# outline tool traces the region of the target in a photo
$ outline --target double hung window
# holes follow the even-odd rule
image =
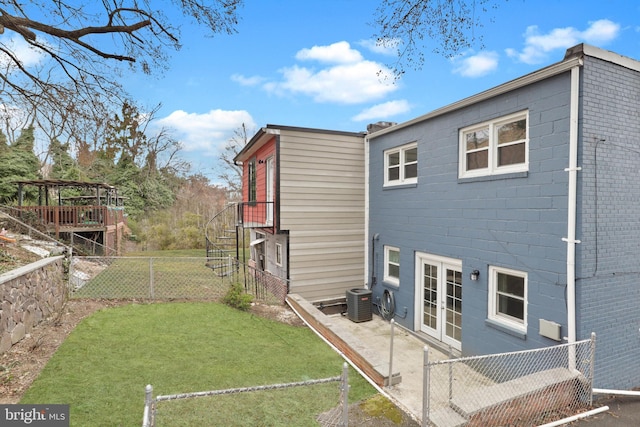
[[[527,273],[519,271],[496,267],[490,267],[489,272],[489,319],[506,326],[520,331],[526,333],[527,321]]]
[[[511,115],[462,129],[460,133],[460,160],[459,177],[464,178],[469,177],[528,171],[528,146],[529,136],[527,111]]]
[[[400,263],[400,251],[398,248],[390,246],[384,246],[384,280],[389,283],[399,285]]]
[[[412,143],[384,151],[385,169],[385,174],[384,185],[387,186],[417,183],[418,157],[417,143]]]

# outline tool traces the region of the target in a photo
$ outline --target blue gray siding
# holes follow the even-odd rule
[[[583,242],[578,246],[577,283],[578,311],[578,338],[587,338],[592,331],[597,333],[596,370],[596,387],[626,389],[640,385],[640,153],[640,73],[596,58],[586,57],[581,84],[581,140],[579,218],[581,228],[577,237]]]
[[[369,240],[376,232],[380,235],[373,258],[378,283],[373,286],[374,301],[381,296],[383,289],[393,289],[396,301],[396,321],[414,330],[415,251],[462,260],[463,273],[462,354],[481,354],[540,347],[556,343],[538,334],[538,319],[544,319],[560,323],[566,335],[566,244],[561,240],[567,233],[567,191],[568,175],[564,170],[568,165],[570,74],[564,73],[462,109],[454,111],[372,139],[370,143],[370,209]],[[524,110],[529,111],[529,173],[462,180],[458,180],[458,129]],[[515,335],[496,328],[487,322],[487,278],[490,265],[528,272],[528,329],[525,337]],[[404,188],[383,188],[383,150],[414,141],[418,141],[418,184]],[[383,244],[400,248],[401,259],[399,288],[383,283]],[[470,281],[469,274],[474,269],[481,271],[477,282]]]
[[[374,301],[379,300],[384,289],[392,290],[396,298],[396,321],[411,329],[415,326],[415,253],[420,252],[461,260],[463,274],[462,354],[482,354],[540,347],[556,343],[538,334],[539,318],[561,323],[562,336],[566,336],[567,247],[561,239],[567,235],[568,174],[570,75],[566,72],[477,103],[428,118],[370,139],[369,239],[378,232],[380,237],[375,243],[372,264],[377,284],[368,279],[374,293]],[[640,65],[622,61],[630,68],[603,60],[609,58],[605,55],[601,58],[586,56],[580,72],[579,155],[577,226],[576,288],[577,298],[577,339],[587,339],[593,331],[597,334],[595,386],[601,388],[631,388],[640,385],[640,220]],[[465,180],[458,179],[458,135],[461,128],[523,110],[529,111],[529,169],[527,173]],[[525,336],[488,323],[488,268],[493,265],[528,272],[528,328]],[[383,188],[383,150],[415,141],[418,143],[418,184],[399,188]],[[383,282],[383,245],[400,247],[400,285],[395,287]],[[474,282],[469,279],[470,271],[480,270],[480,279]]]

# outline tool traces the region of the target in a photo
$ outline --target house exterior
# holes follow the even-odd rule
[[[366,282],[381,313],[409,329],[425,335],[436,345],[451,346],[455,354],[474,355],[530,349],[590,338],[592,331],[597,334],[595,387],[629,389],[640,384],[640,187],[640,62],[585,44],[568,49],[562,61],[399,125],[366,136],[367,167]]]
[[[290,293],[295,293],[312,302],[328,301],[344,297],[347,289],[364,287],[364,252],[365,198],[364,133],[356,133],[272,125],[268,125],[259,130],[233,160],[243,168],[242,199],[240,217],[244,228],[250,229],[250,263],[258,269],[266,271],[288,283]]]

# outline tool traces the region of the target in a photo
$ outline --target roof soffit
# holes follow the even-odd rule
[[[234,158],[234,162],[239,162],[241,163],[252,157],[258,150],[280,133],[279,130],[266,128],[263,127],[257,132],[247,144]]]

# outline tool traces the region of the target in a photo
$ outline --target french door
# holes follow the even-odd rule
[[[461,350],[462,316],[462,268],[461,261],[422,253],[416,253],[416,313],[417,317],[416,322],[417,329],[422,331],[442,342],[450,345],[457,350]]]

